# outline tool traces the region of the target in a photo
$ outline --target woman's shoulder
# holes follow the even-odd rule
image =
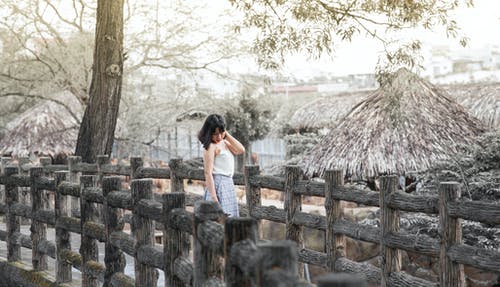
[[[213,153],[217,156],[222,151],[228,148],[224,145],[222,145],[214,143],[210,143],[210,144],[207,151],[206,149],[206,152],[210,152]]]

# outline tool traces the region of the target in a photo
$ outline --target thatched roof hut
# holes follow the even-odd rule
[[[313,147],[300,162],[307,175],[322,175],[326,169],[340,168],[346,170],[348,174],[358,178],[367,178],[386,173],[403,173],[408,171],[425,170],[435,161],[447,159],[449,155],[458,151],[457,144],[470,144],[474,142],[474,138],[486,129],[480,121],[472,117],[456,102],[443,94],[434,86],[405,69],[400,69],[366,99],[355,106],[345,118]]]
[[[325,128],[331,128],[343,117],[351,110],[353,106],[369,95],[372,91],[358,91],[360,92],[344,93],[336,95],[332,95],[319,98],[305,105],[293,114],[289,122],[290,129],[291,128],[298,131],[310,131]]]
[[[6,126],[8,130],[5,136],[0,142],[0,154],[10,154],[13,156],[29,156],[32,152],[49,156],[66,155],[74,153],[78,134],[78,129],[79,125],[77,119],[80,119],[83,112],[82,107],[73,94],[66,91],[60,93],[53,97],[57,102],[53,101],[48,100],[26,111],[17,117]]]
[[[472,114],[486,124],[489,128],[496,129],[500,129],[500,83],[477,83],[473,84],[453,85],[448,85],[441,87],[454,98]]]

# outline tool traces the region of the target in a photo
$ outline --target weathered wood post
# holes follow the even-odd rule
[[[142,158],[140,157],[131,157],[130,160],[131,172],[130,176],[130,180],[136,179],[138,178],[137,173],[139,169],[143,167],[144,163]]]
[[[260,255],[259,268],[259,278],[257,286],[293,286],[299,280],[298,265],[297,243],[289,240],[283,241],[275,241],[267,243],[259,244]]]
[[[441,270],[439,279],[440,281],[440,286],[455,287],[465,287],[465,280],[464,269],[463,265],[453,261],[447,256],[447,252],[451,247],[462,243],[462,234],[461,219],[452,217],[448,213],[447,209],[448,203],[458,200],[461,195],[460,186],[458,182],[442,182],[439,186],[439,219],[440,227],[439,231],[440,235],[440,254],[439,261]]]
[[[13,159],[10,157],[0,157],[0,173],[4,173],[4,170],[11,161]]]
[[[52,159],[49,157],[40,157],[39,160],[40,164],[42,167],[46,167],[52,164]],[[47,171],[44,172],[47,173]]]
[[[64,260],[62,255],[65,250],[71,250],[71,233],[63,228],[59,228],[56,223],[55,233],[56,231],[56,282],[59,283],[72,282],[72,265]],[[70,176],[68,171],[58,171],[54,173],[55,178],[56,189],[54,197],[54,205],[56,222],[62,217],[70,217],[70,211],[68,205],[68,199],[66,195],[59,193],[57,187]]]
[[[179,176],[177,171],[181,168],[182,163],[182,159],[171,159],[168,164],[168,165],[170,169],[170,192],[184,192],[184,179]]]
[[[97,179],[97,186],[101,186],[104,175],[103,169],[104,165],[106,165],[110,163],[110,157],[107,155],[98,155],[96,160],[97,164],[97,170],[98,174]]]
[[[325,183],[325,198],[326,224],[325,239],[327,259],[327,265],[328,271],[333,272],[335,271],[335,261],[340,257],[345,257],[346,240],[344,235],[340,234],[335,234],[334,229],[334,225],[336,221],[342,218],[343,214],[343,210],[340,200],[335,200],[333,196],[335,189],[343,185],[343,170],[327,170],[324,175]]]
[[[390,248],[385,245],[384,238],[392,232],[399,232],[400,228],[400,216],[399,211],[388,206],[389,199],[392,193],[395,193],[397,189],[398,177],[394,175],[386,176],[381,177],[381,183],[380,198],[379,202],[380,206],[380,213],[381,237],[380,241],[381,255],[381,287],[389,286],[389,279],[391,272],[397,272],[401,271],[401,267],[402,261],[400,249]]]
[[[68,164],[69,176],[68,181],[72,182],[73,183],[78,183],[79,181],[79,173],[76,169],[76,166],[82,162],[82,160],[80,156],[69,156],[68,159]],[[71,216],[74,217],[80,217],[80,212],[79,208],[80,208],[79,198],[71,196],[70,206]]]
[[[47,240],[46,224],[41,222],[36,218],[37,212],[43,210],[44,205],[43,198],[42,194],[43,190],[38,188],[38,182],[43,172],[43,167],[34,167],[30,169],[30,186],[32,206],[32,220],[31,225],[32,255],[32,266],[35,271],[43,271],[48,269],[47,260],[47,255],[40,251],[40,244]]]
[[[302,208],[301,195],[299,194],[295,194],[294,190],[300,176],[301,170],[299,166],[285,166],[285,175],[286,179],[285,184],[285,197],[284,208],[286,212],[286,239],[296,242],[300,249],[303,245],[303,230],[302,226],[297,225],[293,223],[293,218],[296,213],[301,212]],[[298,273],[301,277],[303,274],[303,264],[298,264]]]
[[[104,175],[103,168],[106,165],[110,164],[110,157],[107,155],[98,155],[96,160],[97,164],[97,169],[98,173],[97,178],[97,185],[98,187],[102,187],[102,183]],[[97,208],[97,217],[99,221],[100,222],[104,222],[104,205],[98,205]]]
[[[82,175],[80,178],[80,218],[81,238],[80,253],[82,257],[82,286],[87,287],[93,287],[98,285],[97,279],[93,277],[86,266],[91,261],[98,262],[98,249],[97,240],[90,237],[85,234],[87,223],[92,222],[96,222],[98,218],[96,203],[86,201],[85,194],[89,192],[85,189],[89,188],[96,187],[96,176],[90,175]]]
[[[30,191],[31,190],[27,187],[20,187],[18,188],[19,194],[19,202],[24,205],[31,206]],[[30,161],[29,157],[19,157],[18,160],[19,170],[18,168],[19,174],[20,175],[28,175],[29,177],[29,165]],[[30,224],[31,220],[29,218],[21,217],[20,218],[21,225],[25,225]]]
[[[11,160],[11,158],[9,157],[0,157],[0,174],[4,174],[4,170],[7,165]],[[0,185],[0,202],[4,202],[6,194],[5,189],[4,187]],[[7,214],[7,211],[6,212]]]
[[[153,220],[144,217],[139,214],[136,208],[141,199],[153,199],[152,179],[136,179],[131,181],[132,205],[134,206],[132,222],[132,232],[136,241],[135,251],[137,251],[142,245],[154,245],[154,224]],[[159,275],[156,269],[145,264],[140,263],[135,256],[135,282],[136,286],[149,286],[153,287],[157,286],[157,280]]]
[[[224,245],[225,269],[225,282],[227,287],[236,287],[238,286],[247,287],[253,286],[251,278],[248,278],[240,268],[236,266],[231,255],[231,249],[239,242],[246,240],[256,244],[258,237],[258,232],[257,221],[252,218],[228,218],[225,223],[225,241]],[[248,254],[241,256],[248,260],[246,264],[252,265],[249,259],[251,258],[253,254]]]
[[[52,159],[49,157],[40,157],[39,159],[40,165],[44,168],[44,172],[43,175],[47,177],[49,177],[51,176],[51,172],[47,171],[46,168],[48,166],[52,164]],[[53,202],[51,199],[51,193],[48,191],[44,191],[43,196],[47,198],[43,201],[45,201],[47,205],[45,206],[43,207],[47,209],[52,209],[53,207]]]
[[[222,271],[219,265],[219,258],[217,252],[203,245],[199,239],[198,234],[198,229],[199,225],[206,221],[219,221],[223,218],[224,214],[219,204],[215,202],[207,201],[199,201],[195,203],[194,213],[195,213],[193,236],[194,244],[194,268],[193,287],[200,287],[204,286],[205,282],[212,277],[220,277]]]
[[[5,193],[6,215],[6,228],[7,236],[6,234],[7,250],[7,258],[9,262],[21,260],[21,247],[19,243],[15,239],[15,235],[20,233],[20,221],[19,217],[15,216],[10,212],[11,208],[14,204],[18,203],[19,199],[18,187],[16,185],[7,183],[5,186]],[[7,166],[3,168],[3,172],[4,176],[9,177],[19,173],[18,167],[14,166]]]
[[[167,193],[163,195],[163,209],[164,229],[163,233],[164,243],[164,257],[165,267],[164,272],[165,274],[166,286],[179,287],[184,286],[184,283],[175,275],[174,268],[174,263],[177,258],[186,254],[190,251],[186,247],[185,241],[190,239],[181,231],[172,227],[169,223],[170,212],[174,209],[178,208],[185,209],[185,193],[181,192],[175,192],[173,193]]]
[[[260,173],[258,165],[246,165],[244,168],[244,176],[245,184],[246,200],[249,216],[252,217],[255,209],[255,207],[261,207],[261,188],[251,183],[251,178],[259,174]],[[256,223],[260,226],[260,220]]]
[[[118,176],[111,176],[107,177],[104,177],[102,183],[102,190],[104,198],[104,223],[106,230],[105,255],[104,260],[106,269],[105,271],[103,287],[111,287],[111,279],[115,273],[124,273],[124,271],[126,264],[125,256],[121,250],[113,245],[110,240],[111,234],[123,230],[123,224],[120,220],[122,216],[122,209],[113,207],[107,203],[108,196],[111,192],[120,190],[121,186],[121,178]]]
[[[317,287],[364,287],[368,286],[365,278],[361,276],[355,274],[339,273],[329,274],[317,278]]]

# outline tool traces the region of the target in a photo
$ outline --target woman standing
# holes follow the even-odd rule
[[[219,202],[224,213],[231,217],[235,217],[239,216],[238,204],[234,185],[232,177],[234,172],[234,155],[239,155],[245,152],[243,145],[226,131],[226,124],[224,119],[221,115],[213,114],[207,117],[198,135],[198,137],[204,148],[203,156],[204,162],[204,171],[207,188],[205,189],[204,199]]]

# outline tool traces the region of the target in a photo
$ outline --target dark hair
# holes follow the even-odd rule
[[[215,114],[210,114],[206,119],[201,129],[198,134],[198,138],[199,140],[202,144],[205,149],[208,150],[210,143],[212,143],[212,136],[215,132],[218,128],[220,132],[224,132],[226,129],[226,124],[224,119],[221,115]]]

